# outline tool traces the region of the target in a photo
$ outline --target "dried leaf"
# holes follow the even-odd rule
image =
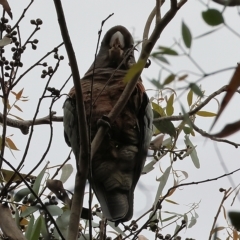
[[[5,181],[8,182],[11,178],[15,172],[11,170],[1,169],[1,171]],[[19,174],[16,174],[13,180],[14,181],[15,181],[22,179],[17,175]],[[35,179],[35,176],[31,175],[27,177],[29,177],[29,179]],[[20,175],[24,178],[26,177],[26,174],[21,173]]]
[[[180,205],[178,203],[169,199],[165,199],[165,201],[166,201],[173,204]]]
[[[239,240],[238,233],[234,228],[233,233],[233,240]]]
[[[23,112],[21,108],[15,104],[14,107],[20,111]]]
[[[48,179],[46,183],[46,185],[56,196],[56,197],[62,201],[70,208],[71,204],[71,201],[66,192],[61,181],[59,180],[54,180]]]
[[[10,148],[12,150],[18,150],[19,152],[19,150],[14,143],[10,138],[6,138],[6,146]]]
[[[240,119],[239,121],[229,124],[228,124],[218,133],[212,135],[212,136],[220,138],[223,138],[233,134],[240,130]]]
[[[21,98],[24,88],[20,90],[16,95],[16,100],[19,100]]]
[[[148,240],[145,236],[141,235],[138,235],[138,240]]]
[[[17,116],[10,113],[7,115],[9,115],[16,118],[17,119],[21,121],[23,121],[25,120]]]
[[[218,112],[217,116],[214,121],[210,129],[211,130],[215,124],[225,108],[230,101],[233,95],[239,87],[240,85],[240,65],[239,63],[233,75],[229,84],[225,95],[220,106],[220,108]]]
[[[185,80],[188,76],[188,74],[184,74],[184,75],[178,77],[179,82],[180,81]]]
[[[8,14],[12,20],[13,17],[10,6],[7,0],[0,0],[0,4],[2,5],[4,9]]]
[[[211,235],[214,233],[225,229],[225,227],[216,227],[211,231]]]

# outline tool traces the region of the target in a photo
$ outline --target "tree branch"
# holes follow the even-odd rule
[[[64,41],[70,64],[72,73],[76,96],[76,100],[78,121],[78,127],[80,139],[80,154],[79,159],[76,159],[77,163],[77,172],[75,180],[74,195],[72,201],[71,212],[69,226],[68,235],[67,239],[73,240],[78,238],[79,222],[82,210],[84,193],[86,181],[88,174],[88,166],[89,164],[87,159],[89,150],[87,126],[85,108],[83,100],[82,91],[80,81],[80,76],[75,55],[70,38],[67,27],[63,10],[62,5],[60,0],[54,0],[54,2],[58,18],[58,20],[62,36]]]
[[[239,143],[237,143],[224,139],[215,137],[199,128],[193,123],[192,122],[192,126],[194,130],[203,136],[208,138],[214,141],[220,142],[224,142],[232,145],[236,147],[237,149],[240,145]]]
[[[221,88],[210,95],[200,104],[195,108],[184,115],[172,116],[157,118],[154,119],[153,122],[154,123],[165,120],[176,121],[185,120],[183,119],[187,116],[191,116],[195,114],[200,110],[206,105],[210,102],[210,100],[214,98],[216,96],[222,93],[223,92],[227,91],[227,89],[228,85],[226,85],[222,87]]]

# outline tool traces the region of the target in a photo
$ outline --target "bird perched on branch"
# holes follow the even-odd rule
[[[126,105],[114,122],[110,124],[110,128],[108,132],[92,160],[92,179],[89,179],[92,183],[94,191],[100,203],[104,215],[108,220],[116,222],[122,222],[130,220],[133,214],[133,202],[134,190],[143,169],[152,135],[152,110],[141,79],[140,78]],[[92,141],[98,130],[98,120],[105,116],[107,116],[120,97],[126,85],[123,81],[123,79],[129,69],[135,62],[133,53],[134,49],[134,42],[132,37],[128,30],[122,26],[115,26],[106,33],[102,41],[100,49],[95,61],[85,75],[81,80],[82,92],[84,100],[87,118],[88,122],[92,102],[91,125],[91,139]],[[64,112],[63,123],[64,121],[64,134],[66,142],[72,149],[75,155],[76,159],[78,159],[80,148],[80,141],[78,133],[77,113],[75,95],[75,89],[72,88],[63,106]],[[92,101],[91,100],[91,87],[92,77],[93,81]]]

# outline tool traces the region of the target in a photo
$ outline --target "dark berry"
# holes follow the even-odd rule
[[[41,25],[43,23],[41,19],[36,19],[36,23],[39,25]]]

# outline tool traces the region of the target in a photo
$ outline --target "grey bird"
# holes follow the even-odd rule
[[[104,216],[109,220],[117,223],[127,221],[131,219],[133,215],[133,207],[134,191],[145,163],[148,149],[152,136],[152,124],[153,116],[151,106],[140,77],[138,82],[126,105],[115,121],[112,123],[108,133],[104,139],[92,160],[92,179],[89,179],[92,183],[94,191],[100,204]],[[134,51],[134,42],[132,37],[128,30],[122,26],[116,26],[107,31],[102,41],[100,49],[95,61],[95,70],[93,63],[81,81],[82,91],[88,121],[91,105],[91,95],[90,93],[92,76],[93,80],[92,104],[91,129],[91,139],[92,141],[98,129],[97,121],[110,112],[120,97],[126,85],[123,80],[130,67],[135,64]],[[71,147],[76,158],[78,159],[80,148],[80,139],[78,133],[77,115],[75,93],[75,89],[72,87],[63,107],[64,115],[63,119],[64,127],[64,135],[66,143]]]

